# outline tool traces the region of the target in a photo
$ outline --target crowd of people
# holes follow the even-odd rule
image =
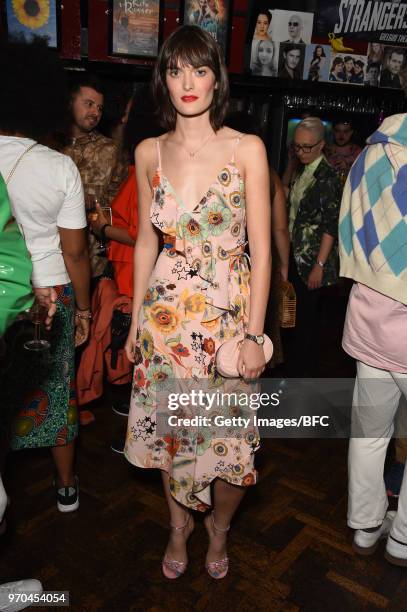
[[[157,424],[164,411],[159,394],[175,381],[183,387],[233,384],[219,373],[218,350],[239,339],[239,352],[233,356],[240,386],[247,394],[266,369],[264,329],[276,345],[272,366],[283,363],[287,378],[319,375],[318,332],[322,296],[336,285],[340,275],[355,280],[348,305],[343,347],[358,363],[353,405],[353,433],[349,453],[349,525],[355,529],[354,548],[363,555],[374,551],[380,538],[387,535],[386,558],[396,565],[407,565],[407,484],[400,489],[398,513],[388,513],[383,471],[385,456],[400,398],[407,395],[407,331],[405,169],[407,165],[407,115],[390,116],[362,150],[352,141],[353,125],[342,117],[333,127],[334,142],[328,145],[323,121],[315,116],[305,117],[297,126],[282,181],[269,166],[264,142],[242,118],[226,117],[229,94],[227,69],[217,44],[209,34],[195,26],[182,26],[169,36],[162,47],[152,75],[152,98],[125,86],[107,92],[97,77],[85,73],[69,82],[57,58],[42,41],[0,43],[0,65],[6,87],[0,99],[0,195],[7,213],[0,226],[1,240],[14,228],[16,261],[26,262],[25,275],[0,278],[4,296],[17,284],[21,291],[14,304],[2,309],[1,407],[1,451],[49,447],[54,461],[57,509],[64,514],[79,509],[79,480],[75,470],[75,444],[79,424],[87,425],[97,418],[88,403],[101,396],[109,383],[117,392],[116,412],[128,416],[127,435],[117,447],[134,466],[160,469],[172,528],[161,566],[165,577],[175,579],[187,571],[187,543],[194,530],[194,511],[208,512],[204,520],[209,542],[205,564],[209,576],[219,580],[228,573],[227,535],[234,515],[248,487],[256,483],[255,455],[261,444],[255,426],[234,437],[200,436],[193,428],[170,441]],[[291,281],[297,298],[296,326],[280,342],[278,302],[282,283]],[[256,31],[259,67],[274,50],[267,36],[270,15],[259,16]],[[24,349],[31,320],[45,332],[49,350],[33,352]],[[293,33],[284,54],[284,71],[294,72],[297,37]],[[34,580],[0,586],[0,594],[14,590],[39,592],[42,586]],[[7,495],[0,485],[0,531],[4,525]],[[151,114],[150,99],[154,100],[156,115]],[[27,94],[33,103],[26,113]]]

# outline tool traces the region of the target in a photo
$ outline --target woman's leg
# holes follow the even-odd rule
[[[206,559],[206,564],[222,559],[226,557],[226,549],[227,531],[233,516],[246,492],[246,487],[237,486],[220,479],[216,479],[214,485],[214,504],[213,515],[208,515],[205,519],[205,523],[208,533],[210,541]]]
[[[51,449],[54,461],[57,471],[57,482],[58,488],[72,486],[75,484],[75,479],[73,467],[74,466],[75,444],[75,440],[73,440],[64,446],[56,446]]]
[[[185,563],[187,562],[187,557],[186,544],[189,536],[193,530],[194,526],[193,518],[189,510],[174,499],[170,491],[169,478],[169,474],[162,469],[162,478],[164,491],[170,514],[170,523],[172,527],[181,528],[181,529],[171,528],[169,540],[166,551],[165,556],[168,559],[174,560]]]

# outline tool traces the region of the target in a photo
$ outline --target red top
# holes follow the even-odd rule
[[[137,190],[135,176],[135,165],[128,167],[128,178],[122,185],[119,191],[111,204],[112,212],[112,223],[114,227],[124,228],[128,230],[130,237],[136,240],[138,228]],[[133,297],[133,268],[134,246],[129,246],[111,239],[109,247],[108,259],[112,262],[115,274],[115,278],[120,294]]]

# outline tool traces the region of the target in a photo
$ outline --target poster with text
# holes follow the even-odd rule
[[[158,53],[160,28],[160,0],[111,0],[111,51],[113,54],[137,57],[156,57]]]
[[[328,33],[332,33],[337,37],[343,37],[345,42],[353,39],[380,42],[387,44],[407,44],[407,5],[406,1],[362,0],[319,0],[315,18],[314,31],[315,35],[327,38]]]

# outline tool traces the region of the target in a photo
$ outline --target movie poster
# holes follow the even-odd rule
[[[384,0],[319,0],[314,25],[314,34],[323,37],[327,37],[328,33],[332,33],[337,37],[344,37],[345,41],[354,39],[380,42],[391,45],[407,44],[407,5],[406,0],[389,2]]]
[[[111,0],[112,10],[112,36],[111,45],[113,54],[132,56],[156,57],[158,53],[159,41],[160,9],[160,0]]]
[[[57,26],[57,19],[56,0],[32,0],[29,3],[24,0],[6,0],[7,18],[7,28],[10,36],[22,36],[29,43],[34,36],[46,37],[48,42],[48,46],[56,49],[58,45]]]
[[[230,0],[185,0],[184,7],[184,13],[183,24],[197,25],[212,35],[223,50],[224,54],[226,55],[228,43]]]

